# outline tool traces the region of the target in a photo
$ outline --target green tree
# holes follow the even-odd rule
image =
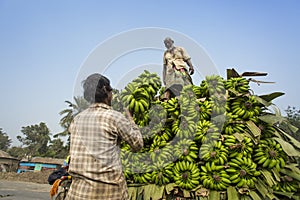
[[[59,158],[66,158],[69,152],[68,151],[68,147],[66,146],[64,146],[64,142],[59,138],[57,139],[55,139],[51,141],[49,146],[48,147],[47,155],[48,157]]]
[[[289,130],[288,127],[285,127],[285,131],[286,130],[293,136],[298,140],[300,141],[300,110],[299,110],[295,107],[288,106],[288,107],[285,111],[287,114],[287,118],[290,123],[297,128],[298,128],[297,132],[293,133],[293,131]]]
[[[9,152],[10,156],[20,159],[24,158],[25,156],[26,158],[26,149],[22,148],[24,147],[18,147],[14,146],[10,148],[9,148],[7,152],[8,154]]]
[[[60,124],[63,129],[64,129],[63,132],[54,135],[55,138],[59,136],[67,136],[68,134],[68,129],[72,120],[73,120],[74,116],[76,115],[87,108],[89,105],[89,104],[83,97],[79,96],[78,97],[74,97],[74,102],[76,103],[73,103],[69,101],[64,101],[68,104],[68,108],[63,110],[59,113],[62,117],[63,116],[60,121]]]
[[[0,150],[7,151],[7,150],[10,146],[12,142],[12,141],[9,137],[3,130],[4,129],[0,128]]]
[[[28,156],[45,156],[48,149],[47,145],[50,141],[50,132],[47,126],[44,122],[40,122],[42,123],[34,125],[23,127],[22,126],[21,132],[26,136],[24,137],[18,135],[17,138],[25,147],[24,150]]]

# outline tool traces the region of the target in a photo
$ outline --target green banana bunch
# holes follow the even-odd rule
[[[227,161],[228,155],[228,151],[226,147],[224,146],[220,140],[218,141],[214,140],[216,141],[211,141],[207,143],[205,143],[201,145],[199,155],[200,153],[200,158],[206,162],[209,162],[214,163],[218,165],[224,165]]]
[[[172,98],[166,101],[162,102],[161,103],[161,104],[166,111],[167,111],[168,115],[176,119],[180,114],[180,107],[178,101],[178,99],[174,97],[175,98]]]
[[[149,101],[150,97],[147,91],[143,88],[137,88],[137,90],[136,88],[130,97],[129,95],[130,102],[128,106],[128,109],[134,113],[136,115],[140,113],[143,113],[148,110],[150,106]]]
[[[233,158],[239,156],[239,157],[246,156],[251,156],[253,152],[253,149],[254,145],[251,139],[252,138],[246,137],[248,136],[243,136],[241,140],[239,140],[233,135],[224,135],[224,144],[229,150],[229,157]]]
[[[222,132],[226,134],[224,135],[231,135],[235,133],[244,133],[246,129],[245,123],[243,119],[239,118],[238,116],[231,113],[226,113],[227,119],[223,127],[223,131]]]
[[[151,178],[152,168],[151,169],[152,163],[147,153],[142,153],[141,155],[137,155],[137,153],[133,153],[133,154],[130,159],[129,157],[129,161],[131,164],[131,168],[129,169],[132,174],[133,179],[134,183],[147,183],[151,182]],[[136,159],[137,158],[139,159]]]
[[[221,76],[217,75],[215,75],[205,76],[208,88],[209,96],[214,96],[216,94],[225,94],[226,90],[225,92],[224,80]]]
[[[257,182],[257,178],[256,177],[260,175],[260,171],[257,170],[257,166],[256,163],[254,163],[250,157],[244,157],[239,157],[231,158],[228,163],[230,167],[226,169],[226,173],[230,174],[230,182],[238,187],[244,187],[255,188],[255,183]]]
[[[150,147],[149,151],[155,151],[164,147],[168,144],[167,143],[165,140],[153,140],[153,142]]]
[[[166,127],[163,127],[158,131],[154,133],[154,137],[153,140],[158,141],[164,140],[165,141],[170,141],[173,137],[174,136],[170,128],[165,126]]]
[[[192,121],[196,123],[197,121],[198,123],[200,115],[199,110],[199,105],[197,99],[195,99],[187,105],[181,104],[180,109],[181,107],[181,116],[185,116],[185,117],[188,121]]]
[[[204,78],[200,84],[199,88],[200,92],[200,98],[204,98],[209,97],[209,91],[208,89],[209,87],[207,82]],[[196,92],[195,94],[197,94]]]
[[[200,86],[192,85],[192,89],[196,97],[197,98],[201,98],[202,97],[201,92],[201,87]]]
[[[172,162],[167,164],[163,162],[158,161],[153,163],[152,168],[153,170],[151,174],[151,182],[156,184],[160,186],[165,185],[169,183],[173,180],[173,173],[174,163]]]
[[[147,111],[143,113],[137,113],[133,115],[133,118],[135,122],[139,127],[143,127],[148,125],[151,119],[150,120],[149,112]]]
[[[198,112],[199,114],[199,119],[202,120],[209,120],[211,116],[212,112],[212,105],[210,101],[205,99],[204,101],[198,100],[195,101],[199,104],[196,104],[196,106],[194,106],[194,110]]]
[[[152,172],[147,172],[145,173],[134,173],[133,175],[133,179],[134,183],[144,184],[146,183],[150,183],[152,178],[151,173]]]
[[[187,111],[189,107],[193,107],[196,103],[196,99],[197,99],[195,94],[193,90],[193,85],[187,85],[185,86],[184,86],[180,94],[179,98],[179,102],[181,110],[181,114],[183,111]],[[183,114],[186,115],[186,113]]]
[[[132,174],[131,168],[131,164],[130,159],[126,159],[129,157],[129,152],[127,151],[122,151],[121,149],[121,161],[124,175],[127,181],[128,182],[133,181],[132,178],[133,172]]]
[[[156,95],[161,86],[161,82],[160,77],[156,74],[158,73],[152,73],[148,72],[150,71],[144,70],[144,72],[137,77],[137,78],[133,80],[133,82],[138,84],[139,86],[144,85],[148,87],[150,86],[155,91],[149,91],[151,95]]]
[[[200,171],[196,164],[195,163],[191,163],[187,161],[180,161],[176,162],[174,167],[173,168],[173,174],[174,174],[173,178],[176,185],[183,189],[191,190],[195,188],[200,184],[200,180],[199,182],[200,176]]]
[[[194,136],[195,131],[196,133],[196,124],[193,120],[189,120],[188,117],[184,116],[181,115],[178,119],[174,120],[172,124],[172,128],[171,128],[174,135],[176,135],[176,137],[183,138],[187,138],[192,139]]]
[[[177,158],[180,160],[189,161],[190,163],[195,162],[195,161],[198,157],[198,152],[199,150],[195,142],[192,140],[184,138],[184,139],[179,140],[177,143],[174,144],[173,152],[176,159]]]
[[[254,152],[254,161],[255,161],[264,168],[272,169],[274,168],[279,171],[285,166],[287,156],[285,152],[283,150],[281,146],[278,142],[271,138],[267,138],[269,139],[264,139],[260,140],[260,142]]]
[[[213,190],[217,190],[219,191],[226,190],[229,185],[231,184],[230,177],[224,169],[224,166],[217,165],[216,166],[214,162],[206,162],[205,165],[201,165],[200,168],[201,168],[200,177],[201,175],[200,180],[201,180],[204,187]]]
[[[135,169],[133,168],[133,164],[142,162],[142,163],[146,164],[148,159],[147,158],[146,154],[136,153],[131,152],[130,150],[130,146],[127,144],[122,144],[122,147],[120,153],[121,160],[124,174],[128,182],[134,182],[133,178],[134,172],[135,174]],[[142,150],[147,152],[147,150],[146,149]]]
[[[129,83],[128,83],[125,87],[120,93],[120,97],[122,102],[124,106],[124,107],[128,107],[132,99],[134,98],[132,94],[133,94],[134,91],[138,88],[138,84],[136,83],[131,82]]]
[[[207,143],[207,142],[212,140],[216,140],[220,138],[220,133],[218,128],[212,122],[205,120],[200,120],[197,124],[197,126],[196,131],[194,136],[194,140],[199,144]]]
[[[228,90],[230,95],[233,96],[239,95],[241,94],[245,94],[249,93],[250,86],[249,85],[249,81],[242,77],[231,77],[231,78],[224,82],[225,88]]]
[[[280,182],[279,182],[271,188],[274,189],[275,191],[291,193],[292,192],[297,192],[300,188],[299,183],[291,177],[290,177],[286,175],[282,177],[281,178]]]
[[[251,119],[256,116],[259,116],[261,113],[261,108],[260,103],[256,100],[255,95],[244,95],[246,96],[239,97],[234,99],[233,103],[232,101],[230,106],[231,108],[231,112],[236,115],[245,120]]]
[[[263,139],[266,138],[270,138],[275,136],[276,129],[274,128],[272,124],[268,124],[268,123],[262,121],[258,121],[256,124],[261,131],[261,136]]]
[[[122,112],[123,110],[123,105],[121,95],[119,91],[115,89],[113,89],[113,95],[112,102],[111,104],[113,109],[117,111]]]
[[[176,161],[175,155],[174,157],[173,149],[172,145],[168,144],[166,146],[158,148],[152,149],[152,147],[149,151],[149,156],[151,160],[152,164],[154,162],[160,161],[159,162],[169,163],[174,162],[175,159]]]
[[[220,94],[222,95],[216,94],[211,96],[210,96],[209,100],[211,104],[212,112],[212,116],[222,115],[226,113],[227,98],[226,95]]]

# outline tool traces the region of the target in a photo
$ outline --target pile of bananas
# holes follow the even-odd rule
[[[191,85],[183,87],[180,96],[166,100],[162,98],[165,88],[161,86],[161,82],[158,76],[146,71],[127,85],[123,91],[115,92],[113,108],[120,110],[126,108],[130,110],[136,123],[141,129],[144,141],[144,148],[138,153],[131,153],[128,144],[122,144],[121,157],[125,176],[128,183],[155,184],[161,186],[171,183],[175,183],[182,190],[194,191],[200,188],[225,192],[229,187],[234,188],[239,192],[245,190],[255,192],[263,199],[268,199],[263,192],[269,192],[271,197],[274,190],[281,194],[285,192],[295,193],[300,191],[300,172],[294,170],[292,174],[283,174],[281,170],[292,169],[296,166],[295,159],[286,152],[291,150],[292,146],[297,150],[296,143],[281,137],[282,129],[267,121],[263,117],[267,115],[272,115],[260,97],[250,93],[249,81],[241,77],[236,77],[225,80],[218,75],[206,76],[199,86]],[[283,139],[291,144],[284,148],[277,138]],[[268,177],[265,172],[266,171],[273,177]],[[250,199],[249,193],[243,195]],[[271,185],[270,180],[274,181]]]
[[[268,138],[268,139],[261,140],[259,146],[258,144],[258,148],[255,149],[254,160],[255,161],[264,168],[272,169],[275,168],[279,171],[284,167],[286,163],[285,162],[287,156],[279,143],[272,139]]]

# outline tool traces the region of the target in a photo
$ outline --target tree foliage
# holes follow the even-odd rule
[[[68,154],[68,146],[64,146],[64,142],[60,139],[59,138],[57,139],[52,140],[49,146],[48,147],[47,153],[47,157],[58,158],[66,158]]]
[[[8,154],[9,152],[9,155],[16,158],[21,159],[26,157],[26,152],[24,148],[22,147],[18,147],[14,146],[10,148],[9,148],[7,152]]]
[[[68,108],[63,110],[59,113],[62,117],[60,121],[60,124],[63,129],[65,130],[62,130],[64,131],[53,136],[55,137],[62,136],[66,136],[70,133],[68,133],[68,129],[75,115],[76,115],[87,108],[89,105],[89,104],[83,97],[79,96],[78,97],[74,97],[74,102],[76,103],[73,103],[69,101],[64,101],[68,104]]]
[[[18,135],[17,138],[25,147],[24,149],[27,155],[30,156],[45,156],[47,152],[48,148],[48,146],[47,146],[50,141],[50,132],[47,126],[44,122],[39,123],[41,124],[32,125],[24,127],[22,127],[21,131],[24,135],[24,137]]]
[[[287,114],[287,118],[290,123],[294,126],[298,128],[298,131],[294,133],[291,131],[289,131],[291,135],[295,137],[299,142],[300,140],[300,108],[299,110],[295,107],[288,106],[288,107],[285,111]],[[286,126],[285,129],[288,129]]]
[[[12,142],[12,141],[9,137],[3,130],[4,129],[0,128],[0,150],[7,151],[7,150],[10,146]]]

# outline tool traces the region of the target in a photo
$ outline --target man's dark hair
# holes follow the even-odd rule
[[[87,77],[87,79],[83,81],[84,97],[89,103],[97,103],[104,102],[104,98],[105,100],[108,96],[108,92],[112,91],[112,88],[111,88],[109,79],[102,75],[97,73],[95,73]]]

